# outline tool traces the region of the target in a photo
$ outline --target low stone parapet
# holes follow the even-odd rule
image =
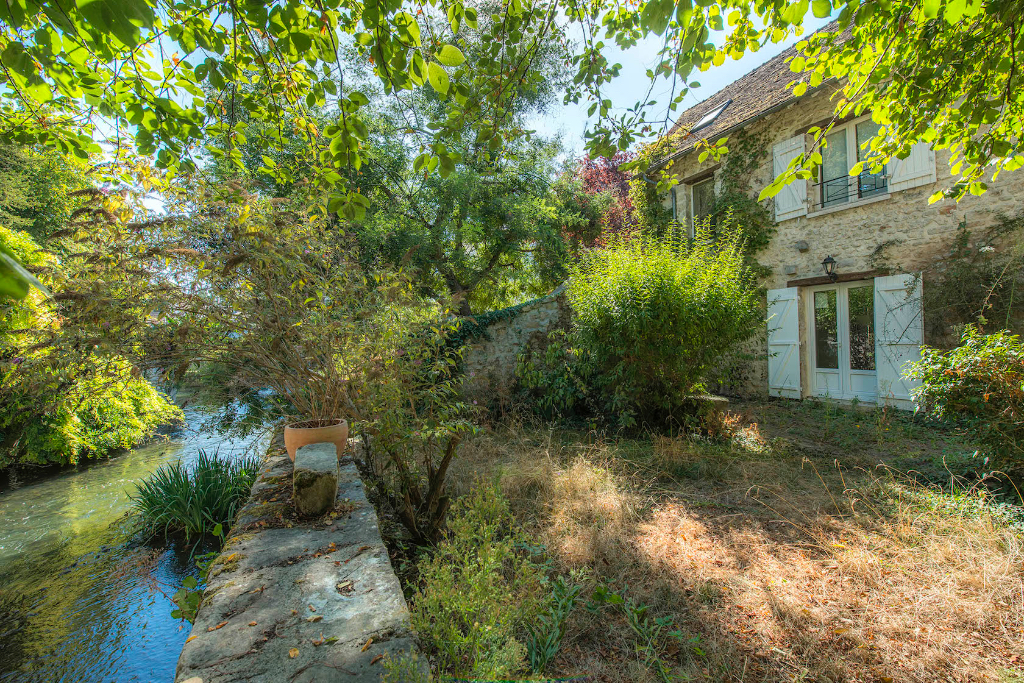
[[[406,603],[379,532],[377,516],[367,497],[355,466],[347,458],[340,463],[334,509],[312,520],[298,516],[291,499],[293,465],[280,447],[264,463],[247,505],[241,510],[223,551],[211,566],[201,608],[177,664],[177,683],[257,682],[380,681],[383,658],[414,650]]]

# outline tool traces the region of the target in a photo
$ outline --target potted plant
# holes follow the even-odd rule
[[[187,292],[183,309],[198,312],[190,329],[199,329],[203,335],[195,341],[200,357],[209,359],[219,370],[209,392],[226,403],[234,401],[246,407],[231,417],[252,424],[269,424],[285,418],[284,445],[292,461],[298,448],[313,443],[334,442],[339,458],[345,450],[352,420],[358,419],[357,400],[372,379],[388,337],[379,318],[387,312],[394,290],[405,291],[384,275],[369,279],[349,257],[346,243],[315,232],[284,228],[276,231],[253,233],[233,242],[231,253],[217,254],[225,263],[204,267],[217,286]]]
[[[318,443],[334,443],[340,458],[346,446],[349,432],[349,426],[347,420],[340,418],[312,418],[289,423],[284,426],[284,442],[289,458],[294,462],[296,451],[306,445]]]

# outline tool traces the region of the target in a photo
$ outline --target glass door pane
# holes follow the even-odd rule
[[[865,286],[851,287],[848,291],[850,368],[854,370],[875,370],[874,312],[873,307],[874,298],[873,283]]]
[[[816,367],[824,369],[839,369],[838,340],[837,291],[832,290],[814,292],[814,326]]]

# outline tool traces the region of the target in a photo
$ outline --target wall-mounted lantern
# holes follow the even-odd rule
[[[837,262],[831,255],[827,255],[825,259],[822,262],[822,266],[827,276],[831,282],[836,282],[837,278],[836,271]]]

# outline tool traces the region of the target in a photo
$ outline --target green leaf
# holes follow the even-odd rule
[[[455,171],[455,161],[450,157],[446,155],[440,157],[440,174],[442,178],[446,178]]]
[[[152,27],[155,17],[152,7],[143,0],[79,0],[78,9],[91,27],[103,33],[110,33],[126,46],[134,48],[140,41],[142,28]]]
[[[465,57],[461,51],[456,47],[452,45],[446,44],[436,54],[438,61],[445,66],[452,67],[456,67],[465,62]]]
[[[50,291],[22,266],[10,251],[0,244],[0,298],[24,299],[31,285],[47,296],[51,296]]]
[[[442,66],[434,61],[428,64],[428,79],[431,86],[441,95],[447,95],[450,85],[449,77]]]
[[[931,19],[937,17],[939,8],[941,4],[941,0],[923,0],[922,6],[923,12],[925,17]]]
[[[820,18],[826,18],[831,14],[832,8],[831,3],[827,0],[812,0],[812,10],[815,17]]]
[[[662,35],[667,27],[670,20],[675,12],[675,2],[672,0],[648,0],[641,11],[641,25],[648,28],[652,32],[657,35]]]

